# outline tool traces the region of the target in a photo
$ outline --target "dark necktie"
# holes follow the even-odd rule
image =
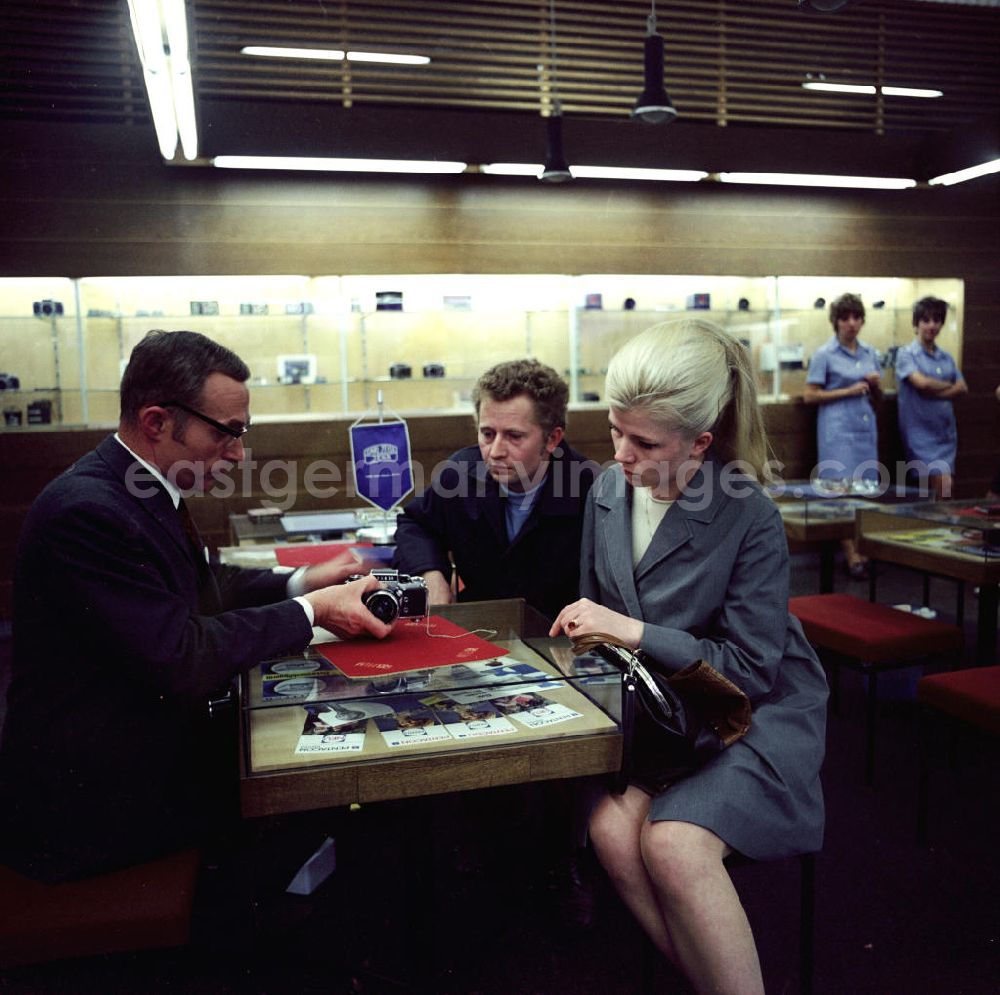
[[[189,541],[199,567],[204,564],[204,545],[185,500],[180,498],[178,508],[178,513],[185,533]]]

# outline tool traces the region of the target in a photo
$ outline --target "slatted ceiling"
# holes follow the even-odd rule
[[[141,70],[132,51],[128,13],[124,3],[110,0],[6,0],[0,6],[0,119],[80,121],[109,124],[146,124],[149,116]]]
[[[800,15],[793,0],[659,0],[657,22],[666,43],[665,82],[683,120],[709,123],[798,125],[806,128],[941,131],[1000,111],[1000,70],[996,42],[1000,9],[912,0],[869,0],[831,16]],[[199,99],[449,108],[482,108],[536,114],[550,110],[552,74],[548,0],[253,0],[188,0],[195,64],[196,93]],[[4,0],[0,5],[0,117],[111,122],[148,121],[141,75],[132,44],[125,0]],[[564,114],[594,117],[626,117],[641,86],[647,0],[556,0],[557,83]],[[431,65],[419,67],[275,60],[242,56],[243,44],[267,43],[429,54]],[[829,94],[801,89],[806,73],[825,73],[830,80],[942,87],[946,96],[937,100]]]

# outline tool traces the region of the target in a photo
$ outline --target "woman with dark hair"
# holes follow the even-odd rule
[[[798,622],[788,612],[788,551],[779,512],[759,485],[768,452],[750,359],[740,342],[707,321],[687,320],[657,325],[629,341],[612,359],[605,382],[616,465],[603,472],[588,497],[581,552],[581,597],[561,610],[551,631],[577,637],[599,632],[644,655],[648,665],[667,676],[701,659],[747,694],[753,713],[747,735],[705,760],[641,733],[635,741],[635,777],[623,794],[602,797],[590,817],[590,834],[595,850],[623,899],[658,949],[687,975],[698,992],[763,993],[761,974],[751,928],[723,861],[735,851],[758,860],[816,851],[822,844],[824,815],[819,773],[824,751],[826,680]]]
[[[818,476],[856,482],[861,479],[874,480],[878,478],[878,444],[876,418],[873,403],[881,399],[880,366],[876,351],[859,340],[858,336],[865,319],[865,308],[859,296],[847,293],[830,303],[829,315],[835,334],[811,357],[803,399],[805,403],[818,405],[817,430],[818,463],[815,471]],[[841,541],[847,573],[856,580],[867,575],[867,560],[858,553],[854,538]]]
[[[944,324],[948,307],[947,301],[932,297],[924,297],[913,305],[914,341],[898,351],[895,368],[898,391],[898,421],[907,461],[915,466],[921,482],[927,482],[935,499],[951,497],[957,444],[957,432],[952,400],[967,393],[967,385],[952,356],[937,346],[936,340]]]

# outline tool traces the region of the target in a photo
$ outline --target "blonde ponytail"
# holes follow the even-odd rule
[[[755,373],[747,350],[739,341],[713,323],[699,319],[684,319],[655,325],[631,339],[612,358],[606,380],[606,395],[612,407],[622,410],[638,409],[664,426],[692,438],[707,430],[713,433],[713,449],[723,464],[739,461],[759,480],[765,479],[770,451],[757,398]]]

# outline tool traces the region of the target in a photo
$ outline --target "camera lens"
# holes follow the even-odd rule
[[[369,611],[377,618],[387,624],[392,623],[399,615],[399,605],[397,597],[394,592],[382,588],[365,594],[362,599]]]

